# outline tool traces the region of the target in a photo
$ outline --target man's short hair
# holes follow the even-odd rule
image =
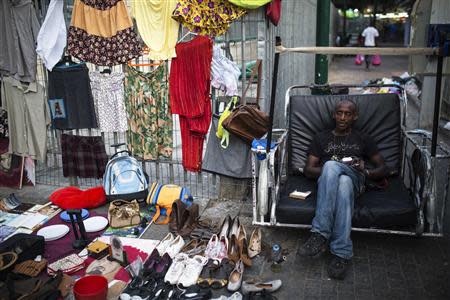
[[[340,105],[344,103],[348,103],[352,104],[354,108],[354,111],[357,115],[358,113],[358,105],[352,100],[348,98],[342,98],[338,100],[335,105],[335,111],[337,111],[337,109]]]

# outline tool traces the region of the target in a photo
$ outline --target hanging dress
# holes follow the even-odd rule
[[[142,46],[133,28],[132,21],[128,14],[126,6],[123,0],[75,0],[72,15],[71,25],[68,32],[67,48],[69,54],[83,61],[103,66],[111,66],[119,64],[123,64],[134,58],[141,56],[142,52]]]
[[[132,1],[132,14],[135,19],[139,33],[145,43],[149,49],[148,57],[152,60],[166,60],[175,57],[175,47],[178,35],[179,23],[171,17],[177,3],[177,0],[149,0],[145,1]]]
[[[96,71],[91,71],[89,74],[92,92],[96,109],[96,114],[99,127],[102,132],[123,132],[127,131],[127,118],[124,101],[124,74],[121,72],[112,72],[111,74],[103,73]]]
[[[207,37],[199,36],[190,41],[182,43],[178,43],[176,47],[177,57],[172,60],[170,76],[170,89],[171,113],[179,114],[182,144],[182,163],[184,168],[189,171],[197,172],[201,171],[202,163],[203,144],[210,125],[212,113],[210,94],[210,84],[212,52],[212,40]]]
[[[172,155],[173,142],[172,129],[172,118],[170,111],[168,92],[167,63],[164,63],[151,72],[147,73],[139,71],[131,67],[127,67],[125,77],[125,103],[128,116],[128,123],[129,127],[128,138],[129,149],[134,155],[147,160],[154,160],[162,158],[171,159]]]
[[[247,10],[236,6],[226,0],[179,0],[173,13],[173,18],[181,23],[191,31],[201,35],[206,35],[213,37],[223,35],[229,28],[232,22],[245,14]]]

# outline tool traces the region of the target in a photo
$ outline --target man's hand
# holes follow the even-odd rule
[[[352,160],[351,166],[362,172],[364,171],[365,167],[365,163],[363,159],[360,158],[356,158]]]

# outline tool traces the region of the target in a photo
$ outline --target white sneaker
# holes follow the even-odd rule
[[[178,253],[173,260],[171,265],[168,270],[164,278],[164,281],[169,283],[173,285],[177,284],[180,277],[185,269],[186,265],[186,263],[189,258],[186,254],[182,253]]]
[[[172,233],[168,233],[164,238],[164,239],[160,241],[160,242],[156,247],[161,257],[165,252],[166,252],[167,248],[174,239],[174,237]]]
[[[172,258],[174,258],[181,250],[185,244],[185,243],[183,239],[179,234],[168,246],[166,249],[166,253]]]
[[[187,260],[186,263],[186,267],[178,281],[178,283],[183,285],[183,287],[188,287],[193,285],[197,283],[198,278],[203,268],[207,263],[209,259],[203,256],[197,255],[192,258]]]

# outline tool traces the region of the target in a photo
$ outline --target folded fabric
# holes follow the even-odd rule
[[[50,195],[49,200],[54,204],[63,209],[72,209],[91,208],[95,208],[104,205],[106,202],[106,196],[104,190],[102,186],[91,188],[83,191],[76,187],[70,186],[65,188],[59,189],[54,192]]]

